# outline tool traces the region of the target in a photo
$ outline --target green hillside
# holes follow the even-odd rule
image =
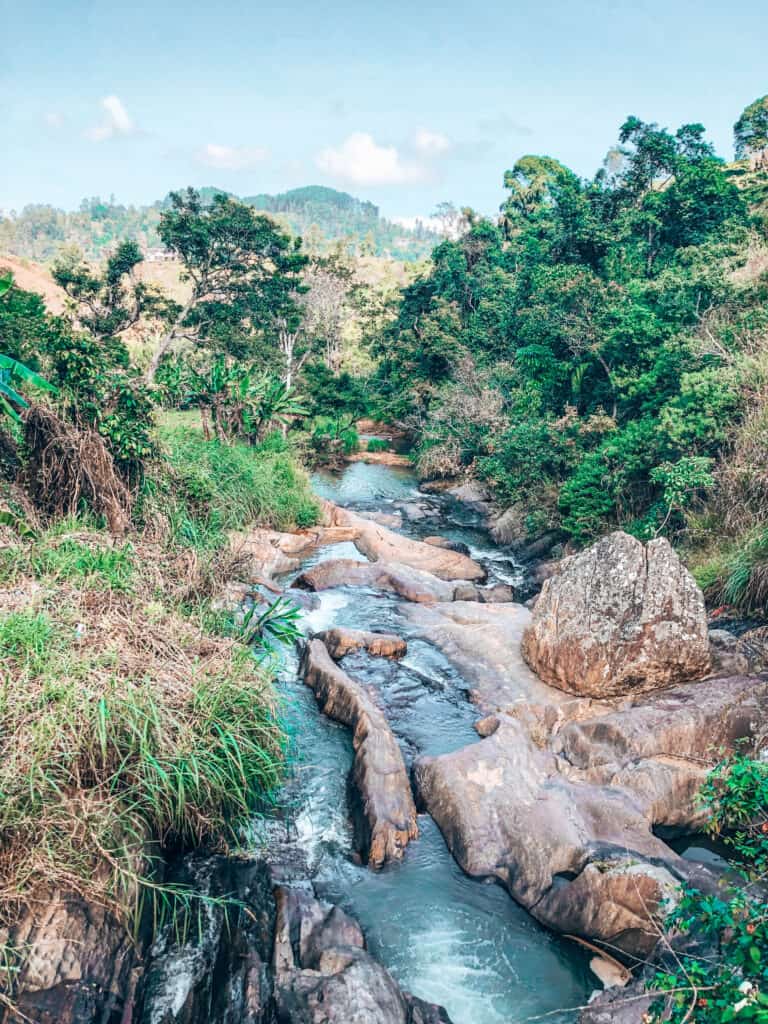
[[[276,195],[261,194],[245,197],[245,202],[271,215],[292,233],[302,235],[309,250],[321,252],[338,242],[346,243],[352,253],[385,256],[407,261],[416,261],[426,258],[441,238],[426,230],[408,230],[382,217],[376,205],[330,188],[319,186],[308,186]],[[52,260],[64,245],[76,245],[89,259],[98,259],[120,239],[136,240],[145,250],[161,245],[157,230],[161,212],[167,204],[167,198],[146,206],[125,206],[112,198],[93,197],[82,201],[78,210],[67,212],[46,204],[28,205],[19,213],[0,218],[0,251],[39,261]],[[225,190],[205,186],[199,193],[208,199]]]

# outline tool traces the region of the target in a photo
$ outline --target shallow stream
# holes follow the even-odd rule
[[[454,1024],[516,1024],[540,1018],[551,1024],[575,1022],[578,1014],[567,1009],[584,1003],[595,983],[580,948],[543,930],[499,885],[468,878],[456,864],[431,817],[420,815],[420,838],[409,845],[403,862],[374,873],[356,861],[346,786],[353,756],[350,732],[320,714],[313,693],[298,679],[296,661],[289,662],[280,676],[294,732],[296,769],[285,791],[290,835],[308,863],[318,894],[345,907],[362,924],[370,949],[406,989],[423,999],[445,1005]],[[316,631],[335,625],[398,633],[410,641],[407,656],[399,663],[358,654],[343,659],[348,674],[375,686],[408,765],[420,754],[438,755],[479,740],[472,726],[478,714],[466,697],[467,684],[438,649],[409,635],[408,622],[398,613],[399,597],[363,589],[343,587],[321,593],[318,607],[304,616],[307,630]],[[467,544],[473,557],[487,568],[491,581],[516,582],[522,574],[510,556],[496,546],[469,514],[444,498],[422,495],[410,470],[355,462],[339,474],[318,473],[313,480],[318,494],[355,510],[402,513],[402,532],[415,538],[436,534]],[[365,560],[350,543],[319,549],[303,565],[340,556]]]

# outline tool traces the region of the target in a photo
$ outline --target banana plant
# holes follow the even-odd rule
[[[42,390],[56,393],[56,388],[42,377],[12,357],[0,353],[0,413],[18,422],[20,421],[20,411],[30,405],[19,389],[27,385]],[[6,274],[0,277],[0,300],[9,291],[13,283],[12,275]]]

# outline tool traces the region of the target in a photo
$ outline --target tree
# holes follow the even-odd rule
[[[144,259],[136,242],[126,240],[119,243],[108,259],[104,273],[97,273],[85,262],[78,251],[71,251],[61,256],[53,266],[52,273],[55,281],[70,297],[76,327],[87,330],[101,340],[115,338],[144,320],[166,321],[176,313],[176,304],[165,297],[157,286],[139,281],[136,277],[136,268]]]
[[[30,405],[20,389],[26,386],[31,386],[37,389],[52,392],[56,390],[51,384],[25,365],[8,354],[0,353],[0,416],[7,416],[16,421],[20,421],[20,412]],[[12,290],[13,280],[11,274],[2,274],[0,278],[0,313]]]
[[[180,339],[198,342],[209,340],[225,350],[230,339],[237,334],[254,335],[267,329],[281,316],[288,320],[295,316],[297,294],[301,292],[300,275],[307,261],[300,249],[300,240],[291,238],[280,230],[271,218],[255,211],[252,207],[222,194],[215,195],[209,205],[205,205],[199,193],[190,189],[169,195],[170,207],[162,213],[158,230],[163,243],[183,263],[182,279],[191,285],[191,295],[181,306],[159,342],[148,369],[148,379],[152,380],[163,355]]]
[[[504,175],[504,187],[511,192],[501,208],[502,215],[501,222],[507,237],[511,234],[520,220],[529,221],[552,202],[552,190],[555,185],[570,177],[575,177],[571,171],[557,160],[547,156],[526,155],[516,162],[512,170],[507,170]]]
[[[308,266],[304,275],[304,282],[307,289],[301,300],[304,316],[304,329],[308,337],[317,339],[322,346],[325,365],[334,373],[339,370],[342,351],[342,328],[347,300],[352,286],[353,270],[340,251],[336,251],[327,257],[313,260]]]
[[[745,108],[734,126],[734,140],[735,152],[737,159],[743,159],[768,147],[768,94],[756,100]]]

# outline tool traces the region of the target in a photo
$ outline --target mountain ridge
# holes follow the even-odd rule
[[[238,199],[271,216],[292,233],[301,236],[310,252],[324,252],[341,242],[350,252],[387,257],[412,262],[427,258],[433,247],[442,240],[440,235],[425,228],[409,229],[383,217],[376,204],[326,186],[308,185],[278,193],[257,193],[242,197],[214,186],[203,186],[197,190],[207,202],[217,193]],[[97,196],[83,199],[78,210],[68,212],[46,204],[29,204],[19,213],[0,217],[0,250],[28,259],[48,261],[54,258],[63,246],[76,245],[90,259],[99,260],[121,238],[132,238],[146,250],[162,246],[156,230],[161,213],[169,203],[170,193],[149,205],[127,205]]]

